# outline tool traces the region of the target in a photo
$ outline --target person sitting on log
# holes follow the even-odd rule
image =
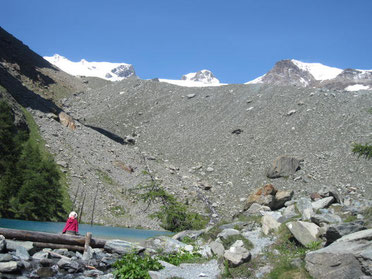
[[[78,233],[78,228],[77,213],[73,211],[69,214],[69,217],[66,222],[66,224],[63,230],[62,234],[77,235]]]

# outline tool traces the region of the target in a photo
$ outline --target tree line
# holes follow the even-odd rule
[[[63,198],[62,187],[60,183],[60,173],[51,155],[47,154],[42,154],[37,143],[30,140],[30,133],[17,128],[14,123],[14,113],[11,107],[4,101],[0,101],[0,217],[42,221],[55,221],[64,219],[66,212],[63,206]]]

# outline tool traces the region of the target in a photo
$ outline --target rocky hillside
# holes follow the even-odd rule
[[[166,185],[179,196],[192,201],[193,185],[206,190],[204,192],[221,215],[232,216],[244,207],[245,197],[251,189],[269,182],[279,187],[295,190],[296,195],[308,194],[325,186],[333,187],[346,194],[355,192],[360,198],[371,197],[371,165],[369,161],[358,157],[351,152],[353,142],[367,143],[371,141],[371,91],[362,91],[355,93],[334,91],[323,89],[260,85],[234,85],[210,88],[185,88],[153,81],[127,80],[103,88],[74,96],[65,101],[63,105],[64,109],[85,125],[107,130],[122,138],[129,138],[136,143],[128,148],[145,152],[157,162],[162,162],[169,172],[155,173],[165,181],[167,176],[181,182]],[[303,160],[300,169],[293,174],[277,179],[269,179],[266,172],[276,158],[282,155],[291,155]],[[130,183],[124,182],[122,186],[131,187]]]
[[[55,155],[55,160],[66,174],[70,195],[76,209],[82,212],[83,221],[88,222],[135,227],[160,228],[158,221],[148,217],[160,205],[154,204],[149,207],[141,201],[137,190],[139,186],[148,185],[151,178],[161,182],[167,191],[186,203],[192,209],[209,216],[214,220],[235,215],[246,207],[246,198],[252,189],[270,182],[280,189],[294,189],[296,197],[307,195],[324,187],[332,188],[341,193],[361,200],[372,197],[371,162],[358,157],[351,152],[353,142],[364,143],[371,142],[371,115],[372,98],[371,91],[350,92],[309,87],[281,86],[268,84],[232,85],[215,87],[187,88],[161,82],[129,79],[114,83],[94,78],[78,78],[70,76],[55,68],[2,29],[1,50],[0,82],[14,98],[32,113],[49,150]],[[300,164],[290,171],[282,172],[279,178],[269,178],[267,171],[273,164],[275,159],[284,154]],[[58,116],[61,111],[74,117],[65,126]]]

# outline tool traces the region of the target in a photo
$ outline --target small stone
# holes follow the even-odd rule
[[[188,94],[187,97],[189,99],[193,98],[197,95],[195,94]]]

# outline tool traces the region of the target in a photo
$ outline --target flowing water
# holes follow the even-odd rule
[[[91,232],[93,238],[112,239],[120,239],[128,241],[135,242],[143,243],[145,239],[158,235],[169,235],[172,233],[165,231],[157,231],[137,229],[92,225],[83,224],[79,224],[79,234],[84,236],[87,232]],[[33,231],[37,231],[51,233],[61,233],[65,225],[65,222],[49,222],[27,221],[21,220],[0,218],[0,227],[13,229]]]

